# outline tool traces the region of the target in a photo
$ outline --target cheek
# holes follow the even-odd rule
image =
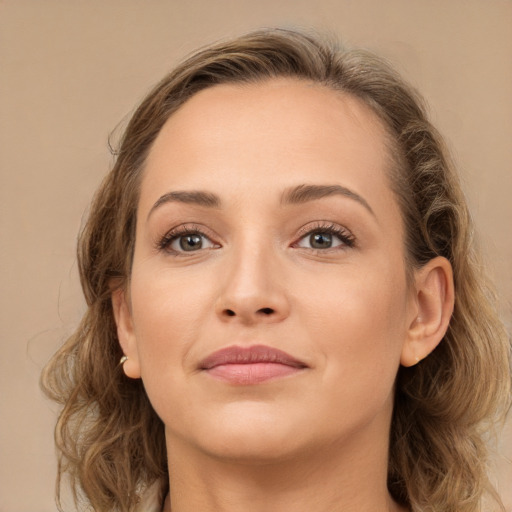
[[[176,416],[184,420],[190,413],[188,396],[192,393],[187,384],[193,372],[190,355],[207,322],[207,314],[211,307],[211,290],[199,281],[190,279],[175,272],[171,273],[168,269],[156,269],[149,265],[138,267],[132,276],[132,303],[134,326],[142,380],[148,396],[156,412],[167,423],[176,421]]]
[[[365,387],[365,383],[369,386],[387,382],[389,388],[393,384],[399,364],[401,349],[406,337],[406,292],[405,273],[388,266],[378,265],[373,267],[369,266],[359,271],[353,268],[337,278],[325,279],[321,287],[317,276],[315,287],[311,286],[308,294],[300,293],[308,299],[303,304],[302,318],[306,319],[304,327],[318,344],[326,369],[333,379],[342,379],[345,385]]]
[[[166,373],[176,376],[176,369],[181,369],[189,349],[197,339],[211,305],[211,292],[205,284],[166,269],[162,270],[154,270],[148,266],[147,270],[144,266],[132,275],[132,304],[135,332],[142,373],[149,377],[159,375],[164,378]]]

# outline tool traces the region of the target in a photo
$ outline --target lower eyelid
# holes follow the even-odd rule
[[[312,247],[308,247],[299,244],[310,235],[303,237],[294,245],[299,248],[307,249],[312,250],[324,252],[331,250],[336,250],[340,248],[344,248],[351,247],[352,244],[344,240],[337,235],[333,234],[333,246],[325,248]]]
[[[160,248],[165,251],[177,253],[189,253],[198,252],[201,250],[212,248],[215,244],[209,237],[201,233],[195,232],[188,233],[183,233],[173,234],[165,237],[160,244]],[[188,236],[193,236],[195,235],[200,236],[202,240],[202,245],[199,249],[195,250],[187,251],[179,247],[180,240]],[[203,247],[206,243],[209,247]],[[178,245],[178,247],[174,246]]]

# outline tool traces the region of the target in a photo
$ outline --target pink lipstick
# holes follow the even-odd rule
[[[251,385],[294,374],[306,369],[307,365],[283,351],[263,345],[256,345],[249,347],[232,346],[215,352],[202,361],[199,366],[201,370],[206,372],[214,378],[238,385]]]

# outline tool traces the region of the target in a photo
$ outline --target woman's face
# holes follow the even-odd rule
[[[407,291],[401,214],[386,177],[390,163],[383,127],[377,117],[360,101],[317,85],[285,79],[254,85],[220,85],[198,93],[167,121],[150,152],[141,185],[133,266],[124,312],[119,320],[121,345],[131,361],[124,367],[133,378],[141,375],[151,403],[165,424],[168,443],[185,443],[189,448],[220,457],[241,459],[287,457],[304,449],[364,443],[367,449],[387,438],[393,400],[393,386],[407,332],[415,313],[414,296]]]

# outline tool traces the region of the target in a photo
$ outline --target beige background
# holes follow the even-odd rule
[[[107,146],[108,135],[148,90],[179,58],[201,44],[256,27],[274,25],[314,27],[341,34],[346,42],[368,46],[392,60],[429,100],[434,121],[446,136],[462,171],[464,182],[491,268],[497,278],[505,321],[511,326],[512,278],[512,167],[512,1],[508,0],[240,0],[159,1],[155,0],[0,0],[0,169],[1,311],[0,366],[0,512],[54,511],[52,494],[55,469],[52,434],[56,407],[44,399],[38,388],[38,375],[44,362],[76,325],[84,308],[77,280],[74,245],[81,218],[93,192],[111,162]],[[499,462],[500,484],[512,511],[512,465]],[[509,458],[512,453],[512,433],[510,429],[503,442]]]

